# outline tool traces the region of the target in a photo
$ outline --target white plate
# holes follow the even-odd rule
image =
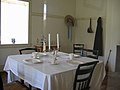
[[[76,58],[79,58],[80,56],[81,55],[74,54],[75,59]]]
[[[26,63],[33,64],[42,63],[44,61],[37,59],[30,58],[32,59],[28,59],[22,60]]]
[[[83,62],[78,60],[68,60],[67,62],[71,64],[78,64],[76,65],[80,64],[83,64]]]

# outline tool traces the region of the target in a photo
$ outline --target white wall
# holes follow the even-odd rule
[[[94,41],[94,37],[96,29],[97,18],[100,17],[104,18],[103,19],[103,28],[104,50],[104,55],[103,60],[106,61],[108,57],[109,51],[111,48],[112,52],[110,56],[110,59],[109,64],[111,71],[113,71],[115,70],[116,56],[116,45],[120,44],[120,24],[120,9],[119,11],[120,5],[120,0],[76,0],[76,9],[77,25],[75,35],[75,42],[78,43],[84,43],[87,49],[88,48],[93,48]],[[92,26],[94,33],[87,33],[87,29],[89,25],[89,20],[90,16],[92,19]]]
[[[109,65],[112,71],[116,70],[115,69],[116,57],[116,45],[120,44],[120,9],[119,11],[120,6],[119,3],[120,5],[120,0],[106,0],[108,1],[107,6],[108,6],[107,9],[107,17],[106,15],[107,19],[106,23],[107,21],[106,28],[106,55],[108,53],[111,48],[112,51],[110,59]]]
[[[116,49],[116,45],[119,44],[120,44],[120,29],[119,31],[120,25],[119,26],[120,20],[120,10],[119,12],[120,5],[119,7],[120,0],[75,0],[47,0],[48,9],[45,34],[47,36],[48,33],[51,33],[52,43],[55,44],[56,40],[56,33],[60,33],[60,37],[61,51],[70,52],[72,51],[72,43],[83,43],[85,44],[86,48],[93,48],[94,37],[96,29],[97,18],[100,17],[104,18],[103,19],[103,21],[104,49],[105,53],[104,56],[105,62],[107,59],[110,48],[112,51],[110,58],[110,64],[109,62],[112,71],[114,71],[115,67]],[[36,39],[38,38],[40,43],[41,36],[43,33],[43,22],[42,18],[43,6],[43,0],[32,0],[32,11],[31,15],[32,15],[30,28],[31,38],[30,42],[31,40],[32,45],[36,44]],[[64,22],[64,17],[69,14],[75,16],[76,16],[76,31],[74,28],[73,41],[69,41],[67,37],[67,27]],[[18,49],[22,47],[15,47],[17,48],[11,47],[0,48],[0,65],[3,65],[8,55],[14,54],[18,54]],[[87,33],[87,29],[89,25],[89,20],[90,16],[92,19],[92,26],[94,33]]]
[[[33,3],[32,8],[32,43],[34,44],[36,43],[36,39],[38,38],[40,42],[41,36],[43,34],[45,34],[46,38],[48,33],[51,33],[51,40],[52,38],[51,42],[54,44],[56,44],[56,34],[59,33],[60,35],[60,44],[61,48],[60,46],[61,51],[70,52],[71,52],[72,48],[72,41],[68,40],[67,35],[67,27],[64,22],[64,18],[65,16],[71,14],[69,15],[75,16],[75,4],[76,4],[74,0],[47,0],[48,9],[47,16],[46,25],[46,29],[43,28],[43,23],[42,16],[43,10],[41,9],[43,6],[43,2],[44,4],[43,0],[35,0],[31,3]]]
[[[21,47],[14,48],[10,47],[5,47],[7,48],[0,48],[0,70],[3,69],[3,66],[6,60],[8,55],[12,55],[19,54],[19,53],[18,49]]]
[[[60,49],[61,51],[70,52],[72,51],[72,43],[73,41],[68,40],[67,35],[67,27],[64,21],[64,17],[69,14],[73,16],[75,16],[75,4],[76,4],[75,0],[46,0],[48,6],[47,19],[46,24],[46,28],[47,29],[43,30],[43,20],[42,16],[43,12],[43,6],[44,0],[32,0],[32,1],[30,0],[32,4],[30,5],[32,5],[31,10],[32,8],[31,15],[32,15],[30,23],[30,40],[32,45],[35,45],[36,43],[37,38],[39,39],[39,43],[40,45],[41,35],[45,34],[46,38],[47,38],[47,34],[50,33],[51,33],[51,40],[52,44],[56,44],[56,34],[59,33],[60,35]],[[18,54],[18,52],[19,48],[23,48],[24,47],[15,47],[14,49],[14,45],[13,47],[0,47],[0,65],[4,65],[5,62],[8,55],[14,54]]]
[[[96,0],[98,1],[94,0],[76,0],[76,15],[77,21],[77,25],[76,29],[77,27],[75,34],[75,42],[78,43],[84,43],[86,48],[93,48],[94,40],[94,38],[96,30],[96,26],[98,17],[102,17],[103,19],[103,25],[105,25],[105,20],[106,12],[105,14],[106,10],[106,0]],[[94,32],[95,33],[87,33],[87,30],[89,26],[90,18],[92,18],[92,28]],[[106,30],[102,31],[105,32],[105,31]],[[104,26],[103,27],[104,29]]]

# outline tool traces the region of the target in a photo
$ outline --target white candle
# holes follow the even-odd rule
[[[57,32],[57,48],[59,51],[59,34]]]
[[[48,45],[50,51],[50,32],[48,35]]]
[[[45,41],[43,41],[43,51],[46,51],[46,48]]]

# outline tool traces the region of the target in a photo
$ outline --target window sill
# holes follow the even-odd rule
[[[6,45],[0,45],[0,48],[14,48],[25,47],[29,47],[33,45],[31,44],[10,44]]]

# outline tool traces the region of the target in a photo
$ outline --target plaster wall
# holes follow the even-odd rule
[[[52,34],[51,35],[51,43],[52,45],[56,45],[56,34],[59,33],[60,37],[60,50],[66,52],[71,52],[72,50],[72,44],[74,39],[73,37],[72,41],[68,40],[67,35],[67,27],[64,21],[64,17],[67,15],[70,15],[75,16],[75,8],[76,4],[75,0],[46,0],[47,7],[47,19],[45,23],[46,23],[46,27],[44,29],[43,18],[43,5],[45,1],[45,0],[27,0],[30,1],[31,10],[30,16],[31,14],[30,25],[30,45],[32,46],[36,44],[42,45],[41,44],[41,39],[43,34],[46,38],[47,40],[48,36],[48,33]],[[17,54],[19,54],[18,50],[20,49],[18,48],[29,47],[27,46],[13,46],[15,45],[11,46],[0,47],[0,66],[4,64],[6,60],[8,55]],[[39,43],[37,43],[37,38],[39,41]]]
[[[76,0],[76,14],[77,22],[75,36],[75,43],[84,43],[86,48],[93,48],[94,40],[96,29],[97,21],[98,17],[102,17],[103,21],[103,27],[104,29],[105,27],[106,13],[106,0]],[[88,33],[87,30],[89,26],[90,21],[90,17],[92,20],[92,29],[94,33]],[[104,31],[103,29],[104,38],[105,36],[105,28]]]
[[[105,61],[105,64],[108,58],[109,52],[111,50],[112,50],[109,61],[109,66],[111,71],[115,71],[116,55],[116,45],[119,45],[120,43],[120,29],[119,31],[120,25],[120,13],[119,9],[120,7],[119,5],[120,1],[118,0],[76,0],[76,13],[77,23],[75,35],[75,43],[84,43],[86,48],[93,48],[94,40],[96,29],[97,19],[98,17],[102,17],[103,21],[103,42],[104,52],[104,56],[99,59],[101,59]],[[92,18],[92,26],[94,33],[87,33],[87,29],[89,25],[89,19]]]
[[[111,71],[115,71],[116,59],[116,46],[120,44],[120,29],[119,31],[120,27],[120,13],[119,9],[120,7],[119,5],[120,1],[118,0],[106,0],[108,1],[107,6],[107,15],[106,13],[107,17],[107,19],[106,23],[107,21],[106,28],[106,44],[105,48],[107,49],[105,49],[106,55],[104,56],[109,56],[107,55],[110,49],[111,50],[112,50],[109,62],[109,66]],[[107,57],[104,58],[107,59]]]

